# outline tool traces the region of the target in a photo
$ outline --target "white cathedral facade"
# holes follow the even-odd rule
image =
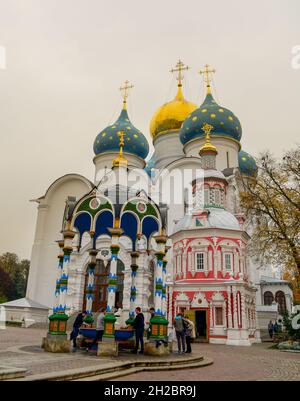
[[[110,312],[114,308],[122,310],[123,323],[132,315],[136,306],[141,306],[146,314],[152,305],[157,315],[167,318],[171,330],[173,317],[181,310],[195,321],[197,338],[210,342],[233,345],[249,345],[260,340],[257,311],[257,304],[264,304],[264,292],[270,292],[270,286],[262,291],[260,284],[260,272],[248,255],[247,248],[251,240],[239,202],[240,180],[256,177],[257,169],[254,159],[241,148],[242,129],[238,118],[229,110],[217,104],[212,94],[210,83],[211,72],[207,65],[204,71],[207,93],[202,105],[198,106],[184,99],[182,88],[183,65],[180,61],[175,69],[178,73],[178,88],[175,98],[158,109],[151,121],[150,128],[154,149],[152,157],[148,158],[149,146],[146,138],[131,122],[127,112],[126,101],[130,87],[127,82],[123,89],[124,99],[122,111],[115,123],[103,129],[97,136],[94,143],[94,181],[77,174],[67,174],[51,184],[44,196],[37,199],[38,212],[26,298],[69,315],[83,309],[96,313],[102,305]],[[283,307],[291,308],[291,295],[286,284],[267,300],[271,305],[276,300]],[[189,178],[181,180],[186,171]],[[66,262],[62,268],[60,261],[64,258]],[[165,236],[165,243],[160,237]]]

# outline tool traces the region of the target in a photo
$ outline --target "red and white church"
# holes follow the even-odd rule
[[[187,212],[177,223],[171,236],[173,244],[173,258],[174,282],[169,293],[169,313],[170,317],[180,311],[194,321],[197,339],[214,343],[233,345],[249,345],[254,342],[260,342],[260,337],[257,328],[256,305],[256,287],[249,282],[247,247],[250,237],[243,228],[244,222],[242,218],[238,219],[226,209],[228,184],[227,180],[223,173],[216,170],[217,148],[210,143],[209,133],[213,127],[206,123],[206,141],[200,150],[201,162],[204,173],[204,178],[193,182],[194,205],[192,210]]]

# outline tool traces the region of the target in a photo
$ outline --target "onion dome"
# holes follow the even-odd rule
[[[179,130],[186,119],[197,107],[195,104],[184,99],[181,86],[178,86],[177,94],[173,100],[165,104],[158,109],[152,118],[150,125],[150,132],[153,139],[160,134],[165,133],[169,131],[175,130]]]
[[[180,133],[180,140],[184,145],[194,139],[199,138],[204,136],[202,129],[203,126],[206,122],[214,127],[211,132],[211,136],[224,136],[240,142],[242,135],[242,128],[239,119],[229,110],[217,104],[212,95],[213,94],[208,93],[202,105],[193,112],[191,114],[183,123]]]
[[[177,93],[175,97],[172,101],[166,103],[160,107],[159,107],[152,118],[150,125],[150,132],[153,139],[159,135],[167,133],[169,131],[179,130],[186,119],[197,107],[197,105],[193,103],[186,100],[183,95],[182,90],[182,82],[183,76],[181,71],[186,70],[190,67],[185,66],[179,59],[176,68],[171,70],[171,72],[178,72],[177,81],[178,79],[178,89]]]
[[[242,175],[249,177],[255,177],[257,174],[258,168],[255,160],[251,155],[246,152],[242,150],[239,153],[238,158],[239,168]]]
[[[204,124],[209,124],[213,126],[213,130],[210,132],[212,137],[217,136],[226,137],[238,142],[240,142],[242,135],[242,128],[239,119],[228,109],[218,104],[214,99],[212,95],[211,90],[209,74],[216,71],[208,69],[209,65],[205,65],[205,70],[200,72],[206,75],[207,89],[207,94],[205,99],[201,106],[191,113],[189,117],[183,122],[180,132],[180,140],[184,145],[197,138],[202,138],[204,135],[202,128]]]
[[[110,152],[119,152],[120,146],[120,132],[124,132],[124,143],[123,152],[135,155],[145,160],[149,152],[149,145],[147,140],[140,130],[137,129],[131,122],[128,115],[126,104],[126,100],[128,95],[127,90],[133,86],[128,86],[128,81],[125,81],[125,87],[119,89],[122,90],[126,89],[123,98],[123,108],[120,115],[116,121],[101,131],[97,136],[94,142],[94,147],[93,147],[95,155]]]

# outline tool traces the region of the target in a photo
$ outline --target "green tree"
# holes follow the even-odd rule
[[[24,297],[26,293],[27,279],[28,278],[30,262],[27,260],[23,260],[19,261],[17,254],[7,252],[0,256],[0,269],[5,273],[5,277],[9,276],[8,277],[11,283],[11,286],[4,286],[2,293],[2,297],[6,297],[6,300],[11,300],[20,298]]]
[[[26,293],[27,280],[29,271],[30,262],[27,260],[23,260],[17,264],[11,274],[11,278],[14,285],[14,298],[16,299],[24,297]]]
[[[300,161],[300,145],[294,150],[287,152],[282,159],[278,161],[267,152],[260,157],[257,161],[258,169],[258,176],[254,179],[243,179],[243,190],[240,195],[241,197],[241,205],[244,209],[247,217],[252,221],[254,228],[251,244],[251,249],[252,253],[257,255],[262,261],[266,260],[272,263],[278,264],[278,262],[291,272],[300,272]]]
[[[13,253],[7,252],[0,256],[0,265],[2,269],[10,275],[12,274],[16,266],[18,265],[19,261],[18,257],[17,255]]]
[[[14,290],[12,281],[8,273],[5,271],[0,267],[0,303],[3,303],[7,301],[12,299]]]

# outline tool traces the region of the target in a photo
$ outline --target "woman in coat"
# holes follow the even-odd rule
[[[187,348],[186,353],[190,353],[192,352],[191,345],[192,340],[196,337],[195,334],[195,327],[193,322],[194,321],[190,320],[186,315],[183,320],[184,320],[185,333],[186,343]]]

